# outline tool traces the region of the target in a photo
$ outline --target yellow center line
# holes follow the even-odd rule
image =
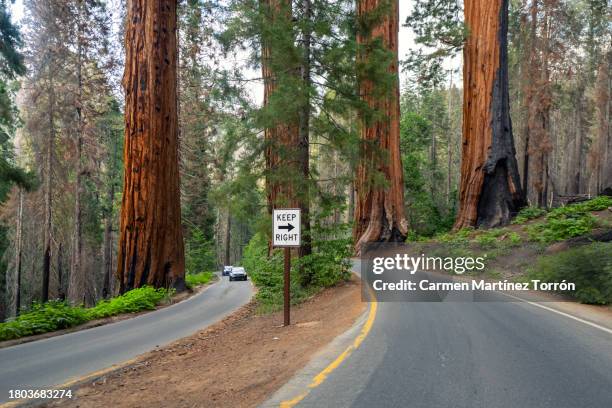
[[[111,366],[88,374],[81,377],[74,378],[62,384],[39,389],[60,390],[66,390],[78,384],[90,381],[90,380],[101,377],[106,374],[120,369],[138,362],[138,357]],[[28,402],[36,400],[36,398],[25,398],[0,404],[0,408],[12,408]]]
[[[308,395],[310,391],[324,382],[331,373],[341,365],[343,361],[347,359],[362,343],[369,333],[373,325],[376,315],[378,303],[374,294],[371,288],[369,288],[371,297],[370,308],[368,317],[360,333],[355,339],[352,344],[347,347],[338,357],[313,378],[306,391],[289,400],[282,401],[280,404],[280,408],[292,408],[304,399]]]

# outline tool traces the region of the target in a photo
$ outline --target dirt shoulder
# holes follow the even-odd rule
[[[305,366],[314,354],[338,335],[350,328],[365,309],[368,304],[361,302],[360,285],[357,279],[323,291],[302,304],[292,309],[292,326],[282,327],[283,317],[282,312],[259,316],[255,311],[256,305],[252,302],[227,318],[193,335],[141,356],[135,364],[123,368],[81,386],[74,392],[73,399],[43,404],[49,407],[98,407],[102,406],[123,407],[256,407],[286,382],[300,369]]]
[[[188,299],[200,293],[213,284],[220,280],[216,274],[211,281],[203,285],[178,293],[171,298],[168,302],[160,304],[154,309],[150,310],[145,310],[135,313],[127,313],[100,319],[93,320],[76,326],[65,329],[9,340],[0,341],[0,349],[26,343],[62,335],[101,326],[132,318],[159,310],[183,301]]]

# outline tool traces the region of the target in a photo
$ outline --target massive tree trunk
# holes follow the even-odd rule
[[[126,95],[124,164],[125,168],[119,242],[117,276],[120,282],[122,292],[147,284],[157,287],[170,286],[182,291],[185,287],[184,248],[181,225],[178,159],[177,81],[176,0],[147,1],[143,0],[129,0],[127,5],[126,50],[126,63],[123,81]]]
[[[359,0],[357,10],[360,20],[365,22],[381,7],[390,6],[386,13],[374,27],[367,28],[358,34],[357,40],[360,48],[358,59],[364,64],[371,62],[369,49],[374,40],[381,38],[385,48],[393,55],[387,71],[395,76],[392,86],[381,96],[379,86],[370,78],[363,76],[359,79],[359,89],[361,97],[378,115],[372,120],[361,115],[361,139],[360,158],[355,183],[356,198],[353,235],[357,254],[362,244],[379,241],[395,242],[404,241],[408,230],[408,225],[404,212],[403,172],[400,155],[399,118],[400,114],[399,99],[398,50],[399,10],[398,0],[389,2],[382,0]],[[385,182],[385,186],[380,183],[381,175]]]
[[[277,117],[265,130],[266,186],[268,210],[271,215],[273,208],[292,207],[300,206],[293,180],[303,174],[303,164],[308,165],[307,161],[303,162],[303,155],[300,149],[299,112],[287,112],[287,116],[281,119]],[[275,46],[274,32],[280,31],[278,27],[290,26],[291,17],[291,0],[261,0],[261,5],[266,15],[265,25],[276,27],[269,32],[266,28],[262,37],[262,76],[264,80],[264,106],[269,107],[275,104],[274,95],[277,90],[280,77],[288,73],[276,72],[284,59],[288,60],[288,56],[279,54]],[[296,71],[298,67],[285,66],[287,72]]]
[[[464,49],[464,95],[462,160],[459,202],[460,207],[455,224],[456,229],[464,227],[493,227],[507,224],[524,202],[518,171],[509,110],[507,44],[508,0],[465,0],[465,19],[470,34]]]

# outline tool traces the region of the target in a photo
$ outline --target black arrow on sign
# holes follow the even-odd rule
[[[286,224],[288,225],[280,226],[279,225],[279,229],[284,229],[290,231],[292,231],[295,227],[291,224]]]

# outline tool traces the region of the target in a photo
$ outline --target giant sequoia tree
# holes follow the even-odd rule
[[[361,147],[360,158],[355,185],[357,200],[355,208],[354,241],[358,252],[361,244],[378,241],[400,242],[405,239],[408,228],[404,212],[403,181],[402,165],[400,157],[399,118],[398,38],[399,22],[399,8],[398,1],[372,0],[359,0],[357,10],[360,26],[357,40],[359,49],[358,64],[360,68],[359,87],[360,95],[366,105],[361,113]],[[377,72],[377,66],[382,67],[385,72]],[[385,50],[388,57],[381,58]]]
[[[465,20],[469,33],[464,50],[464,91],[463,136],[460,193],[459,197],[460,207],[455,224],[455,228],[475,226],[480,227],[493,227],[506,224],[524,202],[517,165],[509,108],[507,45],[508,13],[508,0],[465,0]]]
[[[269,213],[273,208],[292,207],[301,207],[301,201],[307,199],[300,186],[304,180],[304,170],[301,165],[302,153],[300,136],[299,103],[287,91],[299,85],[298,68],[300,63],[292,33],[293,28],[291,0],[261,0],[260,5],[263,14],[261,40],[262,75],[264,82],[264,108],[263,112],[265,131],[266,190]],[[306,164],[308,146],[306,143]]]
[[[178,156],[177,83],[177,41],[176,32],[177,0],[148,1],[144,0],[129,0],[127,7],[127,23],[125,40],[126,60],[123,82],[126,96],[125,111],[124,186],[121,216],[117,274],[122,292],[146,284],[157,286],[172,286],[178,289],[184,288],[184,251],[181,227]]]

